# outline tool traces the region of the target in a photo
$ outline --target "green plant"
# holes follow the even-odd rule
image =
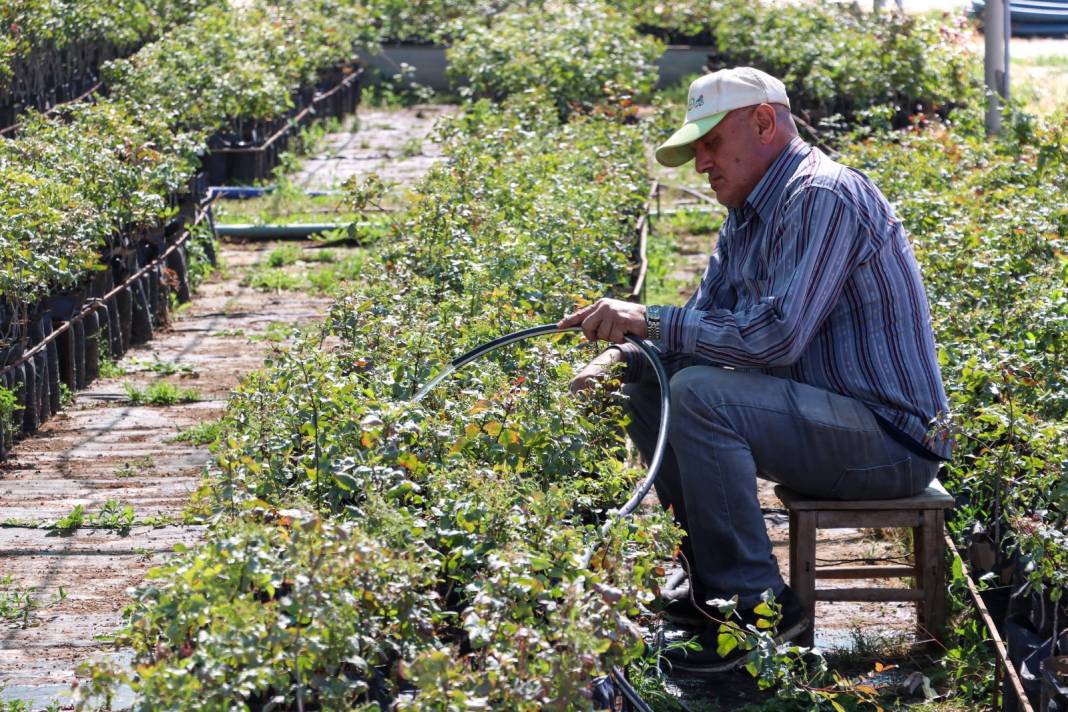
[[[117,378],[128,374],[128,370],[121,364],[106,357],[101,357],[99,361],[99,366],[98,368],[100,376],[104,378]]]
[[[139,362],[139,366],[162,376],[171,376],[176,374],[189,375],[195,375],[196,372],[192,366],[188,364],[180,364],[173,362],[166,362],[159,359],[158,355],[154,355],[152,361],[143,361]]]
[[[191,426],[180,431],[173,439],[176,442],[181,442],[196,445],[210,445],[218,440],[222,431],[222,425],[220,421],[207,421]]]
[[[165,406],[180,403],[189,403],[201,400],[201,394],[194,389],[179,387],[167,381],[155,381],[146,390],[128,382],[123,384],[130,405],[150,405]]]
[[[13,432],[15,428],[15,414],[19,412],[23,407],[17,400],[15,393],[5,387],[0,386],[0,432]]]
[[[968,47],[969,27],[947,17],[898,13],[865,13],[855,5],[828,3],[800,3],[784,5],[767,1],[721,0],[712,3],[694,2],[651,3],[616,0],[615,5],[634,16],[640,28],[673,43],[711,45],[717,49],[712,61],[715,68],[742,65],[758,66],[786,82],[795,113],[806,116],[811,124],[834,117],[856,120],[870,107],[888,106],[900,126],[915,112],[947,112],[956,106],[980,104],[982,91],[979,57]]]
[[[50,527],[61,531],[70,532],[82,527],[86,522],[85,505],[78,504],[67,514],[56,520]]]
[[[35,597],[36,589],[32,588],[25,589],[17,585],[11,575],[0,576],[0,620],[7,622],[19,622],[22,627],[26,627],[29,623],[32,614],[39,606],[39,602]]]
[[[60,393],[61,407],[67,409],[73,406],[75,402],[74,394],[66,383],[61,382],[59,385],[60,387]]]
[[[496,100],[537,87],[549,95],[562,118],[577,109],[590,110],[594,105],[611,103],[626,107],[634,96],[646,95],[651,91],[657,75],[653,63],[663,47],[656,41],[639,35],[629,17],[600,0],[584,0],[576,3],[546,2],[535,13],[519,6],[507,9],[494,17],[492,24],[469,21],[458,22],[449,30],[457,39],[448,51],[450,77],[468,82],[460,88],[461,94],[477,98],[486,97]]]
[[[63,532],[69,533],[81,528],[96,528],[111,529],[124,536],[128,534],[135,521],[135,516],[133,507],[129,505],[123,505],[116,500],[109,499],[102,505],[100,510],[94,514],[88,514],[84,505],[78,504],[71,511],[48,526],[53,529]]]

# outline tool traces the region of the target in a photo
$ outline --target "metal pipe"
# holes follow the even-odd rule
[[[263,225],[247,224],[222,224],[216,223],[215,229],[218,237],[229,237],[247,239],[299,239],[335,230],[350,230],[354,227],[367,227],[373,224],[368,222],[355,223],[347,222],[338,223],[303,223]]]
[[[1010,9],[1008,0],[987,0],[984,10],[983,27],[985,46],[985,81],[987,96],[987,106],[985,118],[986,131],[988,135],[1000,134],[1002,121],[1001,111],[1003,102],[1009,99],[1009,40],[1011,29]]]

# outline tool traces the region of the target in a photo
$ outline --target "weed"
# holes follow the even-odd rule
[[[125,367],[108,357],[100,357],[98,369],[100,376],[104,378],[115,378],[127,375],[128,371]]]
[[[280,268],[260,268],[252,271],[243,278],[241,285],[264,291],[300,290],[306,282],[298,275],[294,275]]]
[[[16,394],[4,386],[0,386],[0,431],[12,431],[15,427],[15,413],[22,410],[23,406],[17,402]]]
[[[140,474],[145,470],[155,469],[155,462],[153,456],[146,456],[141,458],[125,463],[114,471],[114,476],[121,478],[125,478],[134,477]]]
[[[74,394],[66,383],[60,382],[60,397],[61,407],[64,409],[68,409],[74,405]]]
[[[70,532],[82,527],[85,522],[85,506],[81,504],[77,504],[70,512],[57,520],[50,527],[65,532]]]
[[[157,381],[146,389],[142,389],[133,384],[124,383],[124,389],[131,405],[150,405],[165,406],[180,403],[188,403],[201,401],[201,394],[194,389],[179,387],[167,381]]]
[[[128,534],[135,521],[135,515],[134,508],[130,505],[123,505],[116,500],[107,500],[99,512],[91,517],[91,526],[114,530],[124,536]]]
[[[222,429],[222,422],[217,421],[202,422],[180,431],[172,440],[172,442],[182,442],[200,446],[205,445],[210,445],[218,440]]]
[[[24,628],[28,625],[30,616],[35,609],[39,607],[39,603],[34,596],[36,592],[35,588],[24,589],[15,585],[13,577],[8,574],[0,578],[0,620],[7,622],[19,621]]]
[[[81,528],[98,528],[114,530],[124,536],[128,534],[135,521],[135,515],[133,507],[129,505],[123,505],[117,500],[107,500],[96,514],[87,514],[84,505],[78,504],[67,514],[46,527],[65,533],[70,533]]]
[[[295,333],[295,328],[291,325],[285,322],[272,322],[268,324],[264,333],[252,335],[248,338],[252,341],[268,341],[274,343],[281,343],[289,339]]]
[[[422,140],[417,137],[412,137],[403,143],[400,149],[400,155],[403,157],[412,157],[420,155],[422,152]]]
[[[291,243],[285,243],[273,249],[267,256],[266,262],[269,267],[275,268],[290,265],[302,259],[303,259],[303,250],[295,244]]]
[[[190,375],[195,375],[195,370],[191,365],[162,361],[157,355],[153,355],[153,362],[141,361],[139,365],[146,370],[154,372],[163,376],[169,376],[177,374]]]

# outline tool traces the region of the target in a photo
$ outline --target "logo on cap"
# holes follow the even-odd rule
[[[703,94],[696,97],[691,97],[688,102],[688,110],[692,111],[694,109],[700,107],[704,105],[704,99]]]

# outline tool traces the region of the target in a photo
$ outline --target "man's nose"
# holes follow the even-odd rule
[[[695,161],[694,165],[697,173],[701,174],[709,172],[712,168],[713,162],[707,151],[705,150],[698,144],[695,148]]]

